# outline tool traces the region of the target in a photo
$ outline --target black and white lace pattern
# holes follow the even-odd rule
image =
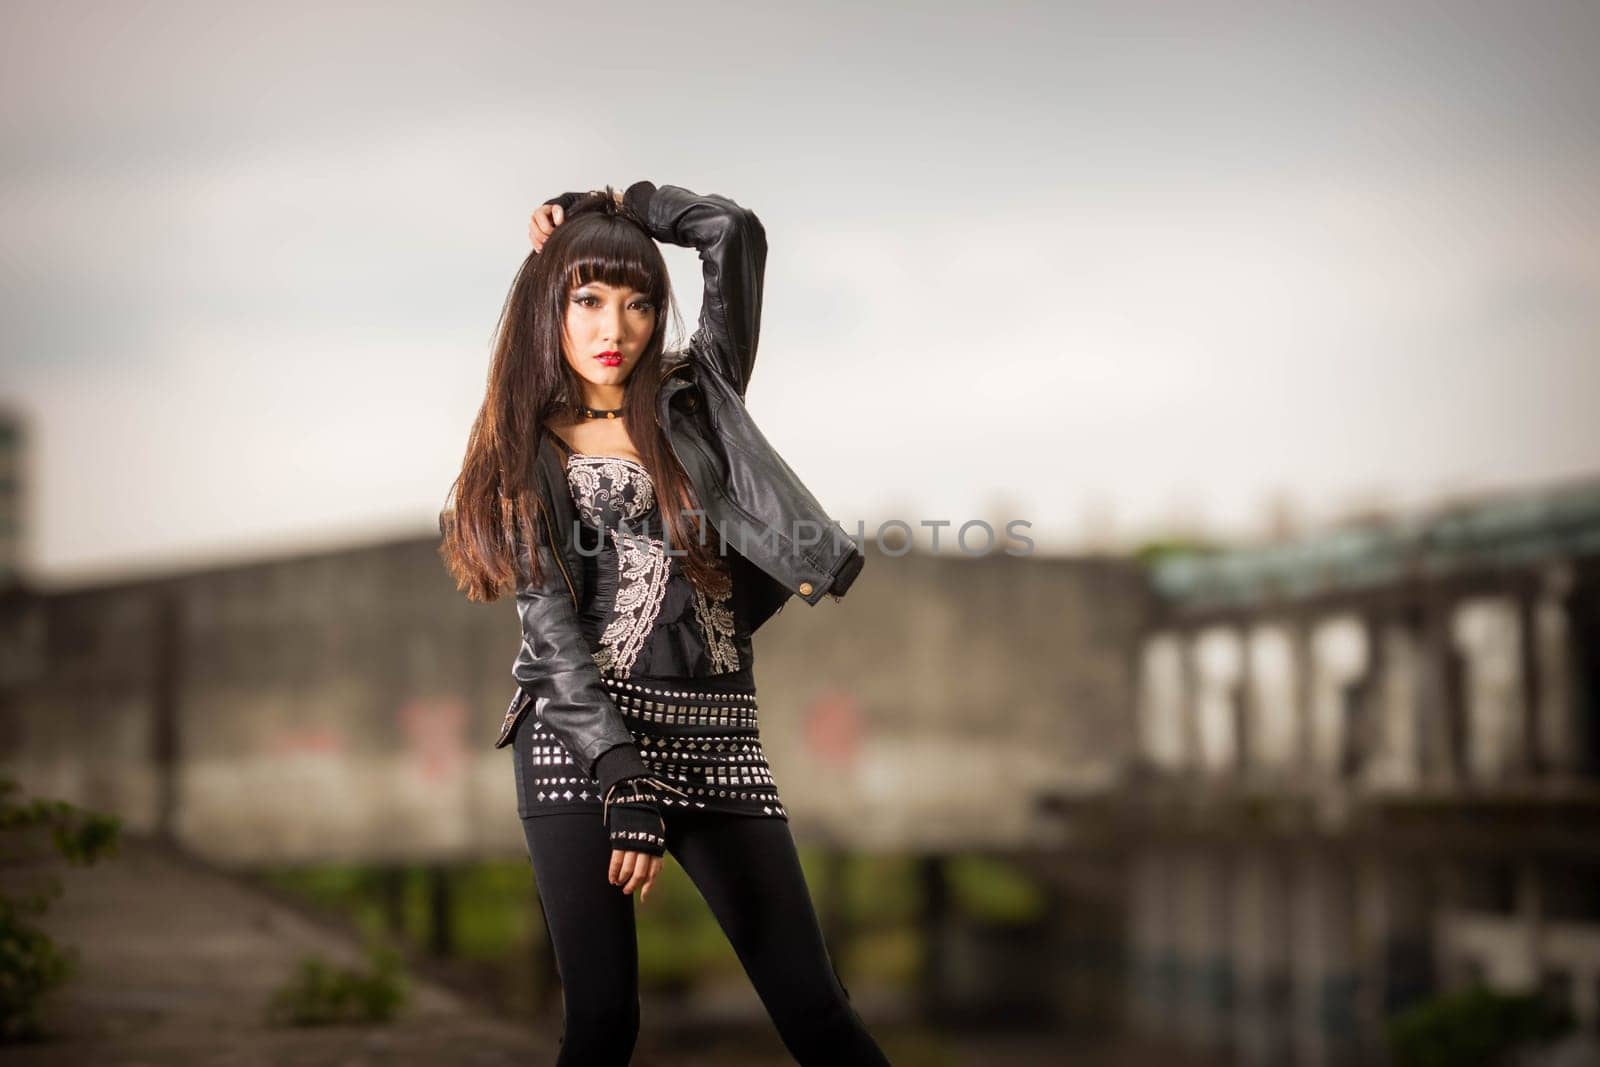
[[[619,575],[618,591],[613,604],[613,616],[600,638],[601,646],[593,656],[600,670],[624,677],[628,676],[656,621],[666,592],[669,574],[669,563],[662,540],[619,533],[615,530],[606,530],[617,552]]]
[[[666,592],[670,569],[664,540],[646,535],[641,523],[654,510],[655,494],[648,472],[640,464],[618,457],[574,454],[569,460],[568,473],[573,499],[584,521],[603,530],[616,553],[618,581],[612,617],[600,637],[600,647],[593,656],[600,670],[627,678],[657,619]]]
[[[619,457],[574,453],[568,459],[568,478],[574,502],[585,522],[596,527],[610,529],[624,523],[637,523],[652,511],[655,505],[654,487],[646,469],[636,462]]]
[[[704,635],[713,673],[722,673],[737,670],[740,665],[734,632],[735,621],[731,603],[727,597],[714,601],[697,588],[694,593],[695,613]]]
[[[592,613],[604,615],[596,621],[594,660],[601,672],[626,679],[641,669],[641,656],[662,624],[672,636],[660,638],[664,654],[672,658],[667,672],[720,674],[738,670],[744,664],[730,591],[719,597],[706,596],[671,565],[651,476],[640,463],[619,457],[571,453],[568,462],[568,477],[573,500],[583,522],[601,531],[611,551],[600,559],[612,561],[609,580],[601,582],[610,598],[598,601]],[[686,639],[681,630],[691,615],[698,633]],[[661,660],[643,666],[644,673],[664,673]],[[663,605],[673,605],[663,620]]]

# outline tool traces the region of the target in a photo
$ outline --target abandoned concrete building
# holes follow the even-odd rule
[[[1138,649],[1137,754],[1116,794],[1102,799],[1125,846],[1128,1013],[1136,1025],[1228,1050],[1250,1063],[1374,1062],[1385,1015],[1427,994],[1478,982],[1509,991],[1539,990],[1567,1005],[1590,1034],[1600,1025],[1600,485],[1480,501],[1411,521],[1358,526],[1291,545],[1166,559],[1150,571],[1157,605]]]

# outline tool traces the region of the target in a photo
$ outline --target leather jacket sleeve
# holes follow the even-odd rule
[[[723,195],[695,193],[681,187],[641,181],[627,188],[623,203],[646,222],[652,237],[661,242],[695,248],[702,263],[704,292],[698,328],[686,346],[692,356],[711,364],[735,389],[741,398],[745,395],[755,360],[760,326],[767,245],[765,231],[756,215]]]
[[[648,773],[627,726],[604,687],[580,628],[567,584],[543,535],[537,538],[543,581],[536,586],[529,578],[528,547],[519,541],[518,578],[515,599],[521,622],[521,645],[512,670],[516,682],[533,699],[535,713],[566,747],[586,777],[601,778],[602,793],[617,781]]]

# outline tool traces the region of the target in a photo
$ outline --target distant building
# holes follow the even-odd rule
[[[1231,1052],[1238,1063],[1376,1063],[1384,1018],[1429,994],[1479,982],[1507,991],[1540,990],[1570,1007],[1590,1034],[1600,1027],[1600,483],[1461,506],[1419,521],[1354,528],[1295,544],[1165,559],[1150,571],[1158,605],[1137,651],[1137,754],[1115,794],[1056,804],[1080,835],[1118,842],[1125,864],[1129,1018],[1136,1027]]]

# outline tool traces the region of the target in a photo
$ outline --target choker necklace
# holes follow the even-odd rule
[[[598,419],[602,418],[611,419],[623,417],[624,408],[610,409],[594,409],[581,404],[577,406],[582,416],[589,419]]]

